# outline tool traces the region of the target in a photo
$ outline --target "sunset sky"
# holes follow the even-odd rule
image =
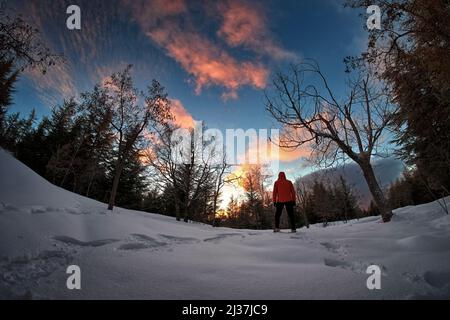
[[[270,90],[272,74],[306,58],[314,58],[328,77],[334,91],[344,94],[345,80],[343,57],[350,55],[356,55],[364,49],[367,35],[363,28],[365,21],[357,11],[343,7],[340,1],[328,0],[302,1],[293,0],[277,1],[253,1],[115,0],[101,1],[7,0],[10,9],[20,12],[27,21],[41,30],[43,38],[53,51],[64,55],[66,63],[53,68],[44,76],[32,71],[22,76],[16,90],[13,110],[27,113],[35,107],[39,117],[48,114],[51,106],[91,88],[114,72],[120,71],[128,64],[134,64],[133,73],[138,87],[142,89],[155,78],[165,86],[173,103],[173,107],[179,124],[190,125],[193,120],[203,120],[208,127],[222,130],[242,128],[269,129],[278,127],[264,109],[264,90]],[[291,180],[314,169],[302,166],[301,156],[304,152],[282,154],[282,166]],[[66,27],[66,7],[76,3],[81,9],[83,29],[70,31]]]

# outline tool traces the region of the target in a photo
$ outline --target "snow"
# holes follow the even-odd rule
[[[372,217],[346,223],[336,223],[326,228],[316,225],[298,230],[297,234],[217,228],[197,223],[178,222],[170,217],[116,208],[111,214],[105,204],[68,192],[53,185],[0,149],[0,298],[61,299],[337,299],[387,299],[450,298],[450,218],[437,203],[397,209],[391,223],[381,223],[379,218]],[[367,266],[377,264],[382,269],[381,290],[367,290]],[[81,268],[81,290],[70,290],[66,288],[67,267],[74,264]],[[450,198],[440,200],[450,203]]]

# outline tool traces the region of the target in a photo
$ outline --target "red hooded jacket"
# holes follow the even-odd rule
[[[284,172],[280,172],[278,176],[278,180],[275,182],[273,190],[273,202],[291,202],[296,200],[295,190],[293,185],[291,181],[286,179],[286,176]]]

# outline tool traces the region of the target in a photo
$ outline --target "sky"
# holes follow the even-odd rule
[[[24,19],[41,31],[42,37],[51,50],[64,56],[66,62],[50,69],[46,76],[30,69],[22,76],[17,86],[13,110],[26,114],[34,107],[39,117],[48,114],[53,106],[70,97],[90,89],[113,73],[120,71],[128,64],[132,64],[135,83],[142,90],[155,78],[167,89],[178,122],[182,125],[189,125],[195,120],[204,122],[209,128],[225,129],[270,129],[279,127],[265,110],[264,92],[271,89],[272,74],[306,58],[314,58],[327,76],[333,90],[342,96],[345,92],[344,57],[359,54],[365,47],[367,35],[363,27],[365,21],[358,11],[343,7],[341,0],[284,0],[280,1],[270,0],[259,1],[245,0],[214,1],[162,0],[92,0],[88,1],[28,0],[8,0],[7,5],[12,12],[22,14]],[[281,167],[291,179],[315,170],[302,161],[303,151],[281,154]],[[81,30],[69,30],[66,26],[67,6],[77,4],[81,10]]]

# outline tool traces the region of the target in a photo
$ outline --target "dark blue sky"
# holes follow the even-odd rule
[[[183,116],[205,121],[207,126],[224,130],[228,128],[243,128],[268,129],[277,126],[265,111],[263,91],[270,90],[271,76],[275,71],[284,69],[288,64],[311,58],[317,60],[336,91],[344,95],[345,81],[343,58],[349,55],[356,55],[364,49],[366,33],[363,29],[365,22],[356,10],[344,8],[340,0],[282,1],[230,1],[94,0],[87,1],[27,0],[8,1],[8,6],[15,12],[21,13],[29,22],[41,30],[43,38],[51,49],[66,56],[66,63],[50,70],[44,77],[36,72],[29,72],[21,77],[15,97],[13,110],[28,113],[32,108],[36,108],[38,116],[48,114],[52,105],[60,103],[63,99],[87,90],[113,72],[120,71],[126,64],[132,64],[137,86],[143,89],[154,78],[158,79],[167,89]],[[76,3],[81,9],[83,29],[70,31],[66,27],[66,7]],[[299,161],[285,161],[283,167],[296,175],[300,174]]]

